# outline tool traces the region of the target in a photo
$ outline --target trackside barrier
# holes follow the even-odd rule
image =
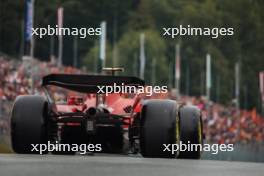
[[[228,152],[223,151],[219,151],[218,154],[213,154],[210,152],[203,152],[202,155],[202,159],[211,160],[218,160],[239,161],[243,161],[260,162],[264,162],[264,142],[260,142],[258,143],[241,144],[239,143],[234,145],[234,151]],[[10,130],[9,124],[10,118],[11,108],[13,103],[12,101],[4,100],[0,99],[0,145],[5,144],[10,146],[10,136],[9,138]]]
[[[234,147],[234,151],[228,152],[223,151],[219,151],[219,153],[214,155],[209,152],[203,152],[202,157],[202,159],[211,160],[220,160],[235,161],[239,161],[258,162],[264,162],[264,143],[262,142],[258,143],[240,144],[235,144]]]
[[[10,127],[9,126],[10,118],[10,111],[12,106],[12,102],[7,100],[4,100],[0,99],[0,144],[7,144],[11,143],[9,141]]]

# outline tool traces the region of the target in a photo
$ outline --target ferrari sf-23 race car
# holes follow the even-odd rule
[[[46,96],[34,95],[22,95],[17,97],[14,103],[11,115],[11,141],[14,152],[19,153],[32,153],[31,144],[46,144],[50,142],[65,144],[101,144],[102,148],[101,152],[127,154],[129,153],[140,154],[144,157],[175,158],[191,158],[196,159],[200,158],[201,151],[181,151],[173,153],[164,149],[164,145],[171,144],[178,144],[179,142],[193,144],[202,144],[203,139],[201,114],[199,109],[194,106],[180,105],[174,100],[155,99],[147,98],[138,94],[132,95],[116,93],[107,95],[98,92],[98,86],[124,85],[145,86],[145,82],[139,78],[127,76],[103,75],[81,75],[59,74],[51,74],[43,77],[42,86]],[[68,96],[64,103],[55,102],[50,86],[85,94],[85,96]],[[53,152],[55,154],[75,154],[71,151],[64,152],[59,153]]]

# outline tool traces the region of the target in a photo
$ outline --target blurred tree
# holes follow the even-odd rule
[[[20,52],[21,52],[20,45],[22,42],[21,40],[23,36],[23,16],[21,16],[21,13],[23,13],[23,8],[24,6],[23,1],[2,0],[1,0],[0,3],[0,52],[3,52],[13,56],[19,56]]]
[[[139,50],[140,44],[139,39],[141,33],[145,33],[145,51],[146,59],[145,78],[146,81],[149,85],[151,80],[152,67],[151,69],[152,64],[151,64],[153,59],[156,58],[156,64],[157,62],[156,71],[156,76],[157,84],[159,85],[164,84],[162,85],[167,85],[168,81],[168,63],[165,56],[166,50],[166,46],[163,38],[159,34],[158,32],[151,30],[147,30],[143,31],[129,31],[122,37],[118,43],[119,56],[118,65],[125,68],[125,73],[123,74],[134,75],[139,72],[135,69],[135,65],[139,66]]]
[[[264,5],[264,1],[260,0],[183,0],[125,0],[115,0],[111,1],[107,0],[100,0],[96,1],[90,0],[56,0],[44,1],[36,0],[35,7],[35,27],[45,27],[49,24],[55,26],[57,18],[57,9],[59,5],[64,6],[64,27],[99,27],[100,22],[104,20],[107,21],[107,63],[111,67],[114,54],[120,66],[125,66],[127,74],[138,75],[139,59],[139,34],[144,31],[146,35],[146,56],[147,60],[146,77],[147,82],[150,82],[151,66],[151,60],[154,56],[157,60],[157,83],[170,85],[169,76],[174,68],[175,46],[177,42],[181,42],[182,73],[181,86],[182,90],[189,90],[191,95],[201,95],[202,89],[201,83],[204,82],[205,58],[206,53],[210,53],[212,57],[213,70],[212,91],[212,96],[213,100],[217,100],[216,85],[221,84],[218,99],[224,103],[228,103],[234,95],[234,63],[240,60],[242,68],[241,88],[245,86],[249,88],[246,95],[241,96],[241,101],[247,100],[248,108],[256,107],[259,101],[258,78],[258,72],[264,69],[264,37],[263,33],[264,23],[264,15],[263,11]],[[20,55],[23,32],[22,30],[24,11],[24,1],[2,0],[0,4],[0,51],[16,57]],[[206,36],[192,36],[178,37],[174,39],[162,36],[163,31],[163,27],[176,27],[181,24],[186,25],[190,24],[193,27],[233,27],[235,32],[233,36],[219,36],[216,40]],[[98,58],[98,37],[86,37],[88,38],[78,40],[78,55],[84,65],[93,70]],[[49,57],[50,43],[50,37],[46,36],[42,39],[37,39],[35,55],[39,58],[46,61]],[[73,55],[72,50],[73,41],[72,36],[64,37],[64,64],[68,65],[72,64]],[[57,45],[56,38],[54,36],[55,46],[55,55]],[[190,81],[186,85],[186,79]],[[115,52],[111,51],[115,48]]]

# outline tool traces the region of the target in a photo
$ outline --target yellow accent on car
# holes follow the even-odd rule
[[[176,115],[176,125],[175,123],[176,127],[175,126],[176,130],[175,128],[176,134],[175,138],[176,136],[176,142],[179,146],[180,142],[180,128],[179,121],[179,117],[180,116]],[[177,151],[176,157],[179,155],[179,151]]]
[[[201,128],[201,122],[199,119],[198,128],[198,136],[199,144],[202,144],[202,128],[201,130],[202,126]]]

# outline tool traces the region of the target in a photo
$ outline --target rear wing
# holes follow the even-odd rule
[[[97,93],[99,90],[98,86],[112,86],[115,84],[120,86],[125,85],[142,86],[146,85],[144,81],[136,77],[124,76],[120,76],[100,75],[84,75],[78,74],[80,75],[74,74],[49,74],[51,75],[44,76],[42,80],[42,86],[45,86],[52,85],[56,86],[83,93]]]

